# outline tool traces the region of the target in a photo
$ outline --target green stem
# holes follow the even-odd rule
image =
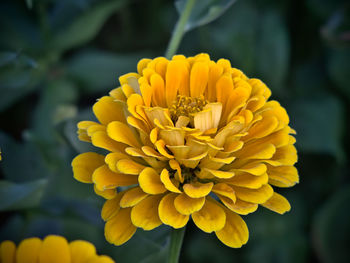
[[[166,54],[165,56],[169,59],[176,53],[183,36],[185,32],[184,31],[187,21],[189,18],[193,7],[196,1],[197,0],[187,0],[185,7],[183,11],[180,16],[180,17],[176,25],[167,49]]]
[[[184,227],[180,229],[173,229],[171,235],[170,245],[169,252],[169,256],[168,263],[178,263],[183,239],[185,231],[185,227]]]

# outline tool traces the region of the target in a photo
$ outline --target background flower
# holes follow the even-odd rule
[[[28,262],[32,263],[36,262],[43,263],[67,263],[71,262],[88,263],[114,263],[114,260],[107,256],[98,256],[94,245],[86,241],[80,240],[73,241],[68,244],[67,240],[62,236],[49,235],[43,240],[36,237],[24,239],[17,247],[14,242],[6,240],[0,243],[0,261],[6,263],[17,263]]]

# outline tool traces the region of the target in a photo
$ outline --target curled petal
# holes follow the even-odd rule
[[[174,202],[177,195],[178,194],[172,193],[165,195],[161,201],[158,208],[159,216],[160,220],[165,224],[173,227],[174,228],[180,228],[184,227],[187,223],[189,219],[189,217],[190,216],[179,213],[175,207]]]
[[[132,223],[136,226],[144,229],[145,230],[151,230],[161,225],[162,223],[158,215],[158,207],[161,200],[163,196],[161,195],[157,195],[153,196],[149,196],[144,199],[137,204],[137,205],[133,207],[131,213],[131,217]]]
[[[86,152],[88,153],[83,153],[74,158],[72,162],[74,177],[77,180],[84,183],[92,183],[92,175],[95,170],[99,167],[103,165],[104,165],[104,156],[101,155],[96,153],[90,152]]]
[[[175,198],[174,203],[176,210],[180,213],[184,215],[189,215],[200,210],[203,206],[205,202],[205,197],[197,198],[192,198],[188,196],[184,193],[182,193]]]
[[[206,183],[194,182],[193,183],[189,183],[184,185],[183,188],[184,192],[190,197],[194,198],[198,198],[206,196],[209,194],[214,185],[213,182]]]
[[[192,214],[192,218],[194,222],[197,226],[199,228],[205,232],[210,233],[214,231],[218,231],[222,229],[224,227],[226,219],[226,216],[224,211],[216,201],[211,198],[207,197],[205,203],[202,208],[198,211]]]
[[[117,214],[115,214],[112,218],[108,220],[105,226],[105,234],[106,240],[110,243],[117,245],[121,245],[128,241],[134,234],[136,231],[136,227],[132,224],[131,219],[131,208],[124,208],[119,210]]]
[[[249,236],[249,234],[247,226],[243,219],[238,215],[231,211],[225,208],[226,218],[225,226],[220,230],[215,233],[219,240],[222,242],[226,245],[233,248],[239,248],[243,245],[247,243]]]
[[[280,214],[284,214],[286,212],[290,211],[291,207],[287,199],[281,195],[277,193],[274,192],[273,196],[268,200],[264,203],[261,205],[275,212]]]
[[[138,181],[140,186],[145,193],[152,194],[159,194],[163,193],[167,190],[161,180],[159,175],[153,168],[147,167],[140,174],[138,178]]]

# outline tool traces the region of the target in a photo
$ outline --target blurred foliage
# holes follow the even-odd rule
[[[167,253],[169,228],[164,227],[148,232],[140,231],[124,246],[118,248],[108,244],[103,237],[103,222],[99,216],[103,200],[94,194],[90,186],[79,183],[73,179],[70,164],[73,157],[79,152],[87,151],[90,146],[76,139],[76,124],[79,120],[92,119],[91,108],[96,99],[118,85],[118,76],[136,69],[136,62],[143,57],[154,57],[163,55],[175,23],[185,1],[170,1],[151,0],[147,1],[105,0],[2,0],[0,5],[0,147],[2,152],[0,190],[0,240],[11,239],[17,242],[25,237],[52,234],[63,234],[69,239],[85,239],[94,243],[100,253],[109,254],[119,262],[163,262]],[[305,1],[249,0],[206,0],[197,2],[186,28],[190,33],[185,36],[178,52],[189,55],[207,51],[213,59],[229,58],[233,66],[242,69],[248,76],[260,78],[272,89],[274,98],[279,100],[288,110],[292,125],[297,131],[297,146],[299,153],[300,184],[285,193],[292,205],[292,211],[283,216],[261,209],[251,215],[245,216],[250,232],[250,241],[241,249],[229,249],[219,242],[214,235],[207,235],[189,224],[180,262],[349,262],[348,249],[350,232],[349,187],[349,123],[346,119],[350,112],[350,88],[348,82],[350,67],[350,4],[344,0],[309,0]]]

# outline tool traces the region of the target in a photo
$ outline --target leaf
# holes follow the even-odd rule
[[[110,246],[105,253],[116,259],[121,259],[125,262],[130,262],[147,263],[151,262],[158,263],[166,262],[168,254],[169,242],[168,238],[170,233],[170,228],[163,225],[150,231],[137,230],[136,234],[127,243],[120,247]],[[133,253],[132,251],[137,251],[137,253]]]
[[[185,27],[185,32],[189,31],[193,29],[207,24],[213,21],[221,16],[236,0],[201,0],[196,2],[193,8],[190,16]],[[187,0],[179,0],[174,3],[180,16],[184,10]]]
[[[43,157],[33,143],[27,141],[22,143],[17,142],[13,138],[2,132],[0,132],[0,143],[2,159],[1,161],[0,168],[5,179],[16,182],[20,183],[31,180],[36,180],[50,174],[45,166],[45,162]]]
[[[137,63],[145,54],[136,54],[124,55],[98,50],[86,50],[81,52],[80,52],[67,62],[67,74],[82,84],[82,89],[88,93],[93,93],[110,90],[119,85],[118,77],[129,72],[135,72]]]
[[[308,238],[304,231],[308,213],[305,201],[300,195],[300,193],[290,193],[290,189],[287,194],[282,193],[289,201],[292,205],[291,211],[282,216],[266,209],[260,209],[246,218],[246,220],[249,230],[249,240],[246,248],[245,255],[247,262],[259,262],[263,263],[276,262],[287,263],[302,262],[306,263],[308,258],[308,249],[310,249],[308,243]]]
[[[3,180],[0,181],[0,200],[2,200],[0,203],[0,211],[8,211],[24,209],[30,208],[34,207],[38,205],[44,192],[47,181],[46,179],[41,179],[26,183],[18,183],[18,184]]]
[[[18,100],[25,96],[29,93],[35,90],[38,86],[38,84],[41,80],[44,73],[44,70],[37,65],[36,61],[26,55],[12,52],[0,52],[0,85],[2,94],[6,94],[6,96],[0,96],[0,111],[5,110]]]
[[[348,208],[350,201],[350,187],[348,185],[339,190],[324,204],[314,218],[313,223],[313,242],[317,253],[322,262],[327,262],[331,263],[336,262],[346,262],[348,259],[348,248],[350,232],[350,212]]]
[[[95,37],[109,16],[113,14],[117,10],[123,6],[126,2],[125,0],[113,1],[104,1],[97,4],[91,7],[87,10],[75,18],[70,24],[65,27],[60,27],[59,31],[55,33],[53,38],[51,44],[54,49],[62,50],[63,51],[83,44],[89,41]]]
[[[28,54],[33,52],[42,54],[44,49],[44,42],[40,31],[40,27],[37,25],[36,20],[31,15],[26,8],[21,8],[18,2],[12,1],[1,1],[0,6],[0,23],[1,27],[0,34],[0,45],[2,49],[17,50],[22,50]]]
[[[337,98],[329,94],[321,95],[310,98],[302,98],[298,99],[292,103],[288,110],[289,115],[291,118],[291,125],[298,133],[296,137],[297,141],[297,148],[306,153],[317,153],[330,154],[342,160],[344,156],[344,150],[342,146],[342,138],[344,126],[344,111],[343,106]]]
[[[257,43],[256,60],[256,69],[257,77],[261,77],[267,85],[271,88],[274,93],[278,92],[280,94],[284,88],[286,78],[288,71],[289,60],[290,52],[289,39],[287,31],[287,28],[281,15],[275,11],[271,10],[265,12],[259,21],[259,35]]]
[[[347,98],[350,99],[349,79],[350,65],[350,53],[349,49],[339,49],[337,50],[332,50],[329,55],[330,59],[329,58],[328,68],[329,74],[331,78],[336,85]]]
[[[0,52],[0,67],[2,67],[12,62],[17,58],[18,54],[19,53],[6,51],[4,52]]]

